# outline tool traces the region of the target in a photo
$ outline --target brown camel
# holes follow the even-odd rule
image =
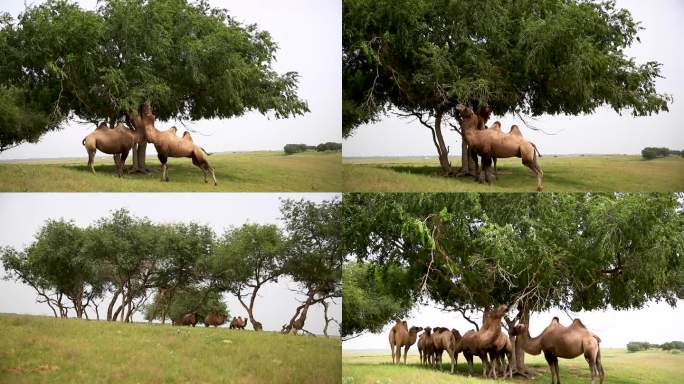
[[[517,335],[516,342],[520,343],[524,351],[533,355],[538,355],[543,351],[552,375],[552,383],[560,383],[558,358],[572,359],[583,354],[588,363],[591,373],[591,384],[595,382],[595,375],[599,375],[600,383],[603,383],[605,375],[601,360],[600,347],[600,338],[587,329],[579,319],[575,319],[570,326],[566,327],[560,324],[558,317],[554,317],[549,326],[544,329],[541,334],[534,338],[530,337],[527,324],[518,324],[512,331],[512,335]]]
[[[505,314],[508,308],[508,305],[499,305],[494,309],[485,311],[483,321],[483,325],[479,331],[471,330],[465,333],[461,339],[457,344],[455,353],[463,352],[468,364],[469,373],[472,377],[473,369],[473,356],[477,355],[482,360],[483,368],[483,376],[486,376],[489,369],[488,351],[493,348],[501,333],[501,319]]]
[[[488,351],[491,364],[489,374],[487,375],[496,378],[496,372],[497,366],[501,369],[501,373],[504,378],[508,377],[512,378],[512,367],[511,362],[513,349],[509,337],[505,333],[501,333],[499,337],[495,343],[493,348]]]
[[[200,317],[198,313],[188,313],[184,314],[181,320],[180,325],[186,326],[184,325],[195,327],[198,322]]]
[[[167,161],[169,157],[187,157],[192,159],[192,163],[201,169],[203,173],[205,182],[209,182],[207,176],[211,175],[215,185],[217,185],[214,169],[208,164],[208,154],[204,149],[193,143],[190,133],[186,131],[181,139],[176,135],[177,129],[173,127],[165,131],[160,131],[156,129],[154,125],[155,117],[149,104],[145,104],[143,108],[142,123],[144,129],[146,140],[153,143],[157,151],[159,159],[161,163],[161,181],[169,181]]]
[[[390,331],[389,336],[389,341],[391,349],[393,362],[395,364],[399,364],[401,359],[401,347],[404,346],[404,364],[406,364],[407,351],[416,341],[418,332],[422,331],[422,328],[413,326],[409,330],[406,321],[399,320],[397,319],[395,324]]]
[[[213,313],[209,313],[205,318],[204,321],[205,327],[213,326],[216,327],[223,325],[226,319],[225,316]]]
[[[433,364],[434,346],[430,327],[425,327],[423,333],[421,334],[417,344],[420,360],[422,365],[426,365],[430,366]]]
[[[457,342],[455,335],[451,330],[441,327],[434,328],[433,340],[434,346],[435,365],[441,370],[442,366],[442,356],[444,351],[448,352],[451,362],[451,373],[454,373],[454,367],[457,362],[456,346]]]
[[[535,145],[517,134],[519,130],[515,125],[507,135],[499,131],[491,129],[477,130],[480,124],[480,117],[473,112],[472,108],[459,104],[455,107],[460,117],[460,123],[464,139],[468,143],[473,161],[477,164],[477,154],[481,154],[483,166],[479,174],[479,180],[489,182],[493,180],[488,171],[491,166],[491,161],[493,157],[499,158],[520,157],[524,165],[530,169],[537,176],[537,191],[543,191],[543,172],[537,160],[538,151]]]
[[[231,329],[244,329],[247,324],[247,318],[243,319],[239,316],[236,318],[235,316],[231,321],[229,327]]]
[[[94,159],[97,149],[105,153],[114,155],[114,159],[117,169],[118,176],[122,178],[124,164],[129,152],[134,146],[137,141],[135,133],[120,123],[113,128],[109,128],[106,122],[102,122],[95,130],[84,138],[82,142],[86,149],[88,154],[88,166],[94,174],[96,173],[94,167]]]

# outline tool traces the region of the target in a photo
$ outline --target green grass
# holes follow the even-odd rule
[[[138,174],[126,175],[121,179],[116,176],[114,163],[111,157],[96,159],[95,164],[97,175],[93,175],[87,167],[87,158],[70,160],[53,160],[0,163],[0,191],[36,192],[47,191],[104,191],[121,192],[134,191],[138,192],[195,191],[213,192],[234,191],[267,192],[271,191],[326,192],[340,191],[342,186],[341,173],[341,154],[332,152],[323,153],[309,152],[292,155],[286,155],[280,152],[217,153],[208,158],[215,170],[218,186],[204,183],[201,170],[193,165],[188,158],[169,158],[169,182],[160,183],[159,162],[156,157],[148,157],[145,164],[154,171],[146,175]],[[131,161],[129,156],[126,168],[130,167]]]
[[[340,340],[320,337],[292,336],[266,332],[236,331],[223,328],[203,328],[178,327],[149,324],[130,324],[30,316],[0,314],[0,383],[11,383],[142,383],[339,383],[341,373]]]
[[[480,379],[482,372],[478,357],[474,359],[476,373],[473,378],[468,377],[465,359],[460,354],[456,374],[448,373],[449,365],[444,363],[443,372],[421,367],[418,360],[418,355],[409,353],[407,361],[408,365],[392,366],[391,361],[389,350],[385,352],[376,351],[342,352],[342,384],[411,384],[415,383],[450,384],[470,384],[491,383],[495,381]],[[602,360],[606,374],[604,384],[666,384],[682,382],[684,371],[684,354],[673,354],[665,351],[655,350],[633,353],[628,353],[623,349],[602,349]],[[571,360],[559,359],[561,380],[562,384],[588,384],[590,380],[589,367],[582,356]],[[533,379],[516,378],[507,382],[526,383],[539,383],[548,384],[551,378],[548,366],[542,355],[536,356],[526,355],[526,364],[534,373]],[[449,361],[448,357],[445,353],[442,361]]]
[[[635,155],[605,155],[603,156],[545,156],[541,158],[541,165],[544,172],[544,191],[553,192],[588,191],[613,191],[628,192],[647,191],[668,192],[684,190],[684,158],[674,156],[646,161]],[[443,177],[437,159],[432,160],[401,159],[343,160],[344,192],[353,192],[394,191],[399,192],[432,191],[457,192],[471,191],[486,192],[531,192],[536,190],[536,179],[532,172],[523,166],[519,158],[498,159],[498,169],[500,173],[493,185],[480,184],[471,177]],[[460,158],[452,160],[452,166],[460,168]]]

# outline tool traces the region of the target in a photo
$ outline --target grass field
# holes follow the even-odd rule
[[[646,161],[639,156],[623,155],[607,155],[603,156],[545,156],[541,158],[541,165],[544,172],[544,191],[550,192],[581,191],[618,191],[623,192],[654,191],[661,192],[684,191],[684,158],[674,156]],[[394,191],[399,192],[434,191],[453,192],[473,191],[488,192],[533,192],[536,188],[536,179],[532,172],[523,166],[520,159],[515,158],[498,160],[499,175],[494,185],[479,184],[471,177],[443,177],[437,158],[424,160],[410,159],[377,159],[365,160],[343,159],[344,192]],[[452,159],[452,166],[460,167],[460,159]]]
[[[218,186],[204,183],[201,170],[193,165],[188,158],[169,158],[169,183],[160,183],[159,160],[155,157],[147,157],[146,164],[153,172],[145,175],[133,174],[118,179],[112,157],[96,158],[95,165],[97,175],[93,175],[87,167],[87,158],[68,160],[50,160],[19,162],[0,162],[0,191],[32,192],[53,191],[67,191],[146,192],[197,191],[210,192],[214,191],[267,192],[289,191],[306,192],[331,192],[340,191],[342,186],[341,153],[325,153],[309,152],[292,155],[286,155],[281,152],[214,153],[209,159],[210,163],[215,169]],[[131,161],[129,156],[126,167],[130,167]]]
[[[194,383],[339,383],[341,373],[340,340],[320,337],[292,336],[267,332],[235,331],[224,328],[196,328],[141,324],[130,324],[70,319],[66,320],[46,317],[0,314],[0,383]]]
[[[407,366],[392,366],[389,350],[385,352],[377,351],[342,352],[342,384],[416,384],[420,383],[443,384],[470,384],[491,383],[495,381],[480,379],[482,371],[478,358],[475,358],[476,375],[472,378],[467,377],[467,369],[464,357],[460,355],[456,374],[447,373],[449,368],[448,364],[444,364],[444,373],[419,366],[418,355],[409,353]],[[684,376],[684,354],[675,354],[658,350],[630,353],[623,349],[602,349],[602,359],[606,375],[604,384],[661,384],[681,383]],[[560,359],[561,384],[588,384],[590,380],[589,367],[582,356],[571,360]],[[526,355],[526,365],[535,373],[533,379],[516,378],[507,382],[524,383],[549,383],[551,378],[548,366],[542,355],[536,356]],[[449,361],[448,357],[445,353],[442,361]]]

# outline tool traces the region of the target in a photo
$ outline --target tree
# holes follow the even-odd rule
[[[286,245],[281,230],[273,224],[245,224],[239,227],[233,227],[227,230],[218,242],[214,253],[207,264],[209,278],[217,289],[229,291],[235,295],[247,313],[254,330],[263,330],[263,325],[254,318],[254,305],[259,289],[269,282],[276,282],[283,273],[283,269],[286,262]]]
[[[222,301],[221,294],[215,290],[204,288],[189,287],[189,288],[180,289],[171,297],[160,295],[156,295],[152,303],[145,307],[145,319],[151,322],[153,319],[161,320],[163,324],[167,316],[170,318],[174,324],[178,323],[186,313],[197,313],[201,315],[199,321],[203,321],[204,317],[210,313],[214,313],[228,318],[229,314],[226,304]]]
[[[231,17],[226,10],[213,8],[205,1],[190,3],[185,0],[164,1],[160,0],[109,0],[102,2],[96,11],[87,11],[65,0],[49,0],[43,4],[28,7],[15,23],[7,14],[0,18],[0,44],[3,54],[0,69],[0,109],[13,112],[2,119],[0,150],[25,141],[35,141],[43,133],[59,127],[71,116],[91,122],[105,119],[112,127],[116,121],[127,121],[131,128],[144,131],[144,122],[140,117],[142,107],[148,102],[157,117],[164,121],[172,119],[230,118],[254,110],[264,114],[271,112],[278,118],[300,115],[308,111],[307,104],[296,96],[297,72],[278,74],[272,68],[277,48],[269,33],[258,29],[255,24],[243,25]],[[146,141],[134,153],[135,167],[144,168]]]
[[[407,276],[403,280],[393,279],[402,289],[370,291],[368,297],[390,296],[399,300],[408,296],[428,298],[446,309],[461,312],[474,309],[484,311],[499,303],[509,304],[515,312],[505,318],[508,327],[520,322],[528,323],[531,312],[556,308],[577,311],[611,308],[618,309],[642,308],[649,300],[664,300],[674,307],[678,299],[684,298],[684,260],[681,256],[684,249],[684,219],[681,194],[348,194],[343,201],[343,237],[349,258],[372,261],[377,273],[390,277],[385,271],[389,266]],[[515,364],[519,373],[525,373],[524,354],[518,344]],[[374,329],[377,322],[357,323],[352,332]]]
[[[325,316],[327,320],[327,301],[341,296],[341,267],[342,263],[340,202],[336,199],[319,203],[303,200],[297,201],[288,199],[283,201],[280,209],[287,236],[287,251],[289,255],[284,266],[284,273],[299,285],[302,294],[306,297],[303,303],[297,307],[294,314],[288,323],[283,326],[283,333],[290,333],[295,334],[304,329],[308,311],[311,306],[319,303],[324,306]]]
[[[615,8],[614,1],[593,2],[587,0],[519,1],[503,0],[482,2],[475,0],[344,0],[343,8],[343,136],[349,137],[359,125],[378,120],[381,114],[394,110],[401,116],[416,119],[430,131],[443,170],[448,174],[454,173],[448,160],[449,147],[442,137],[443,123],[455,115],[454,106],[459,102],[476,108],[487,104],[495,114],[522,113],[535,115],[592,113],[598,107],[607,103],[617,112],[631,109],[633,114],[640,116],[667,110],[672,97],[656,92],[655,81],[660,76],[661,64],[651,61],[639,65],[623,53],[637,37],[639,27],[627,10]],[[467,147],[462,142],[462,171],[468,172]]]

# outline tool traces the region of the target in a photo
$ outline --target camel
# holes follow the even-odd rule
[[[225,316],[213,313],[210,313],[205,317],[204,321],[205,327],[207,327],[212,326],[217,327],[225,323]]]
[[[505,333],[501,333],[499,337],[495,343],[493,348],[488,351],[491,364],[488,376],[496,377],[496,365],[502,368],[502,372],[503,378],[509,377],[512,378],[512,367],[511,362],[513,349],[512,344],[509,338]]]
[[[570,326],[566,327],[560,324],[558,317],[554,317],[549,325],[537,337],[531,338],[527,324],[518,324],[512,331],[512,335],[517,335],[516,342],[520,343],[524,351],[533,355],[538,355],[543,351],[552,375],[552,383],[560,383],[558,358],[572,359],[583,354],[589,365],[591,373],[591,384],[594,384],[597,373],[602,384],[605,375],[601,360],[600,345],[600,338],[587,329],[580,319],[575,319]]]
[[[456,344],[455,354],[462,352],[467,361],[469,373],[472,377],[473,367],[473,356],[476,355],[482,360],[483,366],[483,376],[486,376],[489,369],[488,351],[493,348],[501,333],[501,320],[507,311],[508,305],[499,305],[493,310],[484,312],[483,325],[479,331],[470,330],[464,334],[460,341]],[[494,375],[496,378],[496,371]]]
[[[95,175],[96,173],[94,167],[94,159],[97,149],[105,153],[114,155],[114,159],[117,169],[118,176],[122,178],[124,164],[129,152],[134,146],[138,139],[133,131],[127,128],[121,123],[110,129],[106,122],[102,122],[95,130],[84,138],[82,142],[86,149],[88,154],[88,166]]]
[[[454,373],[454,367],[457,362],[456,346],[457,342],[455,335],[451,330],[442,327],[438,327],[434,329],[433,341],[434,347],[434,356],[435,364],[441,371],[442,365],[442,356],[444,351],[446,350],[451,360],[451,373]]]
[[[181,322],[180,320],[180,325],[186,325],[190,326],[195,327],[199,320],[200,316],[198,313],[187,313],[182,316]]]
[[[149,104],[145,104],[143,108],[142,124],[144,129],[146,140],[153,143],[158,154],[158,157],[161,163],[161,181],[169,181],[167,161],[169,157],[186,157],[191,158],[193,164],[202,170],[205,183],[209,181],[207,177],[210,174],[216,186],[217,184],[214,170],[208,163],[208,154],[205,150],[194,143],[189,132],[186,131],[180,139],[176,134],[177,128],[173,127],[165,131],[159,131],[154,126],[155,117]]]
[[[430,327],[425,327],[423,332],[420,337],[418,341],[417,346],[419,353],[420,360],[422,365],[427,365],[429,366],[433,364],[434,346]]]
[[[401,347],[404,346],[404,364],[406,364],[407,352],[411,345],[415,344],[417,337],[417,333],[423,330],[421,327],[416,327],[414,326],[409,329],[406,322],[401,320],[397,319],[395,324],[390,331],[389,336],[389,341],[391,349],[393,362],[395,364],[399,364],[401,359]]]
[[[230,330],[231,329],[244,329],[247,324],[247,319],[242,319],[239,315],[236,319],[234,316],[229,325]]]
[[[541,155],[534,144],[523,138],[517,126],[513,126],[508,135],[494,129],[477,130],[481,124],[479,116],[473,112],[472,108],[457,104],[456,109],[460,117],[460,123],[463,135],[471,150],[471,156],[477,167],[477,154],[481,154],[483,166],[479,176],[480,182],[492,182],[488,170],[491,166],[491,161],[493,157],[499,158],[520,157],[523,164],[535,173],[537,180],[537,191],[543,191],[543,172],[537,160],[537,154]]]

